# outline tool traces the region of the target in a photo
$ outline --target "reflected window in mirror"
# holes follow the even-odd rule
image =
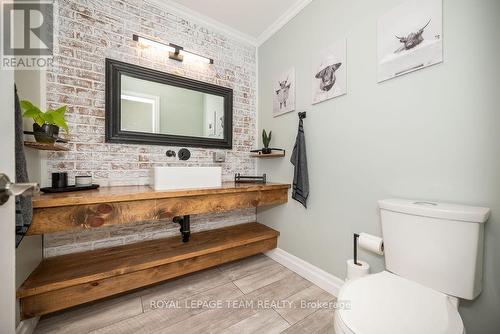
[[[150,133],[161,133],[160,126],[160,97],[154,95],[144,94],[134,91],[122,90],[121,97],[121,129],[125,131],[132,131]]]

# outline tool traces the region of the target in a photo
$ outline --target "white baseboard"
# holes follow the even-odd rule
[[[310,281],[319,287],[333,295],[337,296],[344,282],[343,280],[289,253],[279,248],[277,248],[264,254],[289,269],[306,279]]]
[[[32,334],[34,331],[37,325],[40,318],[38,317],[34,317],[36,318],[32,318],[24,320],[20,322],[16,329],[16,334]]]

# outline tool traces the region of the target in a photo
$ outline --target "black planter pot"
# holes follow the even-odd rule
[[[57,139],[59,132],[59,127],[55,125],[44,124],[40,126],[36,123],[33,124],[33,128],[34,136],[36,141],[42,143],[55,143]]]
[[[271,154],[272,150],[269,148],[262,148],[262,154]]]

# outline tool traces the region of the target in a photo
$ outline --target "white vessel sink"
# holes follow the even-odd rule
[[[197,188],[220,187],[222,184],[222,171],[221,167],[155,167],[150,170],[150,186],[155,190],[169,190],[193,188]]]

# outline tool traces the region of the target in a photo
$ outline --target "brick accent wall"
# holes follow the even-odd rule
[[[47,73],[47,102],[49,107],[68,105],[67,119],[70,128],[68,152],[49,152],[47,158],[47,181],[53,171],[66,171],[69,175],[69,183],[73,182],[75,175],[91,175],[95,182],[102,186],[133,185],[148,184],[149,167],[182,165],[193,166],[223,166],[223,180],[230,180],[236,172],[254,175],[256,166],[247,153],[255,144],[256,114],[256,48],[250,44],[228,37],[197,22],[193,22],[173,12],[143,0],[55,0],[55,65]],[[167,149],[179,150],[179,147],[108,144],[104,142],[105,74],[105,58],[110,58],[234,89],[233,130],[233,149],[226,152],[226,163],[214,164],[212,159],[213,149],[202,149],[190,148],[193,157],[186,162],[164,156]],[[176,226],[169,222],[145,223],[73,233],[58,233],[45,236],[44,251],[46,257],[169,235],[176,231]],[[164,52],[152,49],[140,49],[132,39],[133,33],[159,40],[173,43],[214,59],[214,65],[172,61]],[[255,210],[212,215],[193,216],[193,227],[195,231],[255,220]]]
[[[102,248],[122,245],[130,243],[176,236],[176,237],[181,238],[179,231],[179,225],[174,224],[170,221],[162,221],[158,222],[144,222],[124,225],[104,227],[82,232],[63,232],[44,235],[44,256],[49,257]],[[225,213],[194,215],[191,216],[191,233],[243,223],[255,221],[255,209],[246,209]]]

